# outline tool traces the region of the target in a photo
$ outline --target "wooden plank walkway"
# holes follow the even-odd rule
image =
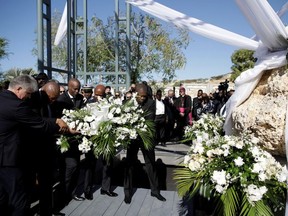
[[[165,190],[161,189],[161,194],[166,198],[166,202],[162,202],[150,195],[150,189],[138,187],[134,189],[135,192],[129,205],[124,202],[124,191],[122,185],[120,184],[115,188],[114,192],[118,193],[118,197],[108,197],[110,196],[100,194],[100,186],[96,187],[94,194],[93,193],[94,199],[90,201],[89,200],[79,201],[72,200],[66,207],[60,211],[67,216],[193,216],[192,207],[192,201],[186,201],[179,197],[177,193],[175,183],[172,179],[171,168],[164,180],[166,184]],[[189,146],[177,143],[168,143],[166,147],[160,146],[155,147],[156,160],[161,159],[166,170],[168,166],[176,166],[183,161],[183,157],[187,153]],[[118,159],[121,161],[126,155],[125,151],[119,152]],[[138,157],[142,164],[144,161],[141,151],[139,151]]]
[[[60,211],[67,216],[173,216],[186,215],[188,216],[193,215],[191,211],[189,212],[191,209],[192,202],[184,204],[182,200],[178,195],[176,191],[161,191],[161,194],[166,198],[166,202],[162,202],[158,200],[150,195],[150,189],[137,188],[133,196],[130,204],[126,204],[124,201],[124,194],[123,187],[116,187],[114,192],[118,193],[118,197],[110,197],[105,195],[101,195],[99,189],[94,192],[94,199],[90,201],[89,200],[79,201],[72,200],[65,208]]]

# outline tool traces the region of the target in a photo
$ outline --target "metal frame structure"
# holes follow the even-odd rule
[[[130,23],[131,5],[126,3],[126,17],[120,17],[119,13],[120,11],[119,0],[115,0],[115,19],[116,23],[115,32],[115,72],[87,72],[87,21],[88,23],[87,14],[87,0],[83,0],[83,16],[79,18],[78,15],[77,0],[67,0],[67,63],[66,70],[55,68],[52,67],[52,52],[51,29],[51,0],[37,0],[37,14],[38,18],[37,31],[38,66],[38,73],[42,72],[46,73],[50,79],[54,79],[55,73],[67,74],[67,79],[63,84],[67,84],[71,77],[78,77],[85,85],[87,82],[87,77],[96,76],[111,75],[115,76],[115,83],[109,85],[116,88],[114,89],[124,88],[128,89],[130,85],[131,79],[130,73],[131,73],[130,51],[131,30]],[[119,33],[125,33],[126,57],[126,72],[119,72]],[[82,36],[83,38],[83,71],[78,71],[78,67],[77,63],[79,52],[78,54],[77,39]],[[126,78],[125,84],[119,82],[119,77],[124,75]],[[120,29],[120,22],[126,22],[126,29]]]

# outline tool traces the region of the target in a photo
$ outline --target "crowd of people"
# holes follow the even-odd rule
[[[200,119],[203,113],[225,115],[225,103],[234,91],[225,89],[221,89],[217,92],[209,95],[200,89],[193,100],[182,85],[179,89],[179,96],[177,97],[173,89],[168,90],[167,95],[163,96],[162,90],[158,89],[154,94],[151,87],[145,82],[132,84],[127,92],[113,91],[112,87],[99,84],[94,87],[87,85],[82,86],[77,78],[71,78],[66,86],[62,86],[55,80],[50,80],[45,73],[41,73],[34,77],[26,75],[19,76],[10,81],[0,92],[0,174],[0,212],[5,212],[4,215],[30,216],[30,204],[32,200],[33,191],[36,184],[39,192],[39,216],[63,215],[63,213],[57,212],[53,206],[53,185],[56,179],[60,181],[60,191],[63,197],[63,201],[66,206],[72,199],[77,201],[92,200],[96,164],[100,160],[103,165],[102,172],[102,180],[100,194],[112,197],[119,196],[112,189],[111,184],[113,160],[107,161],[101,156],[96,159],[91,151],[83,155],[78,149],[77,140],[73,138],[78,132],[68,126],[61,118],[63,109],[79,109],[90,103],[96,103],[102,100],[107,100],[111,97],[124,104],[134,96],[139,105],[147,114],[145,118],[155,121],[156,132],[153,146],[159,145],[164,146],[170,141],[182,141],[185,127]],[[146,170],[151,188],[151,195],[161,201],[167,200],[160,194],[157,172],[155,168],[155,153],[154,148],[147,150],[141,140],[134,140],[128,147],[126,154],[124,178],[124,203],[131,204],[133,184],[133,167],[137,162],[137,155],[140,148],[144,157]],[[69,140],[70,148],[66,153],[60,153],[56,146],[56,138],[62,133],[67,133],[71,136]],[[84,191],[81,187],[82,182],[79,182],[80,169],[84,170],[83,174],[84,184]],[[84,158],[82,164],[80,158]]]

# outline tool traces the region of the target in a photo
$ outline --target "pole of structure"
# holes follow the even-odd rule
[[[126,3],[126,75],[127,73],[126,82],[126,87],[128,90],[131,84],[131,42],[131,26],[130,22],[131,18],[131,5],[128,3]]]
[[[43,0],[38,0],[37,3],[37,52],[37,69],[38,73],[43,72],[44,72],[44,53],[43,36]]]

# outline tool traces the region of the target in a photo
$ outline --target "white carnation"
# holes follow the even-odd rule
[[[223,171],[214,171],[212,177],[212,181],[217,184],[220,185],[226,185],[227,181],[226,180],[226,171],[222,170]]]
[[[239,167],[243,165],[244,163],[243,158],[239,157],[238,157],[235,159],[234,160],[235,165]]]

